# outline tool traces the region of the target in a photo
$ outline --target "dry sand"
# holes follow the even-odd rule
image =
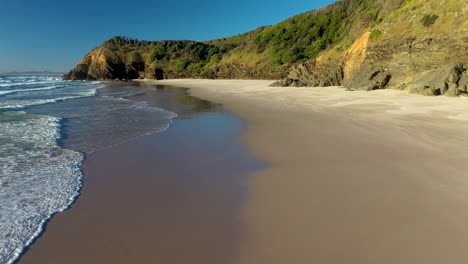
[[[246,229],[236,264],[308,264],[312,263],[329,264],[413,264],[468,263],[468,98],[426,97],[411,95],[401,91],[347,92],[340,88],[269,88],[270,81],[177,80],[165,80],[152,83],[190,88],[193,95],[223,104],[230,110],[247,121],[247,128],[242,137],[255,155],[269,163],[270,167],[255,174],[250,180],[248,200],[243,213]]]

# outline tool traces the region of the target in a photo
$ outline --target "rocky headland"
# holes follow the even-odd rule
[[[272,26],[262,27],[247,33],[227,38],[201,42],[191,41],[141,41],[124,37],[112,38],[90,52],[63,78],[73,80],[110,80],[196,78],[223,79],[260,79],[279,80],[274,86],[343,86],[351,90],[399,89],[430,96],[439,95],[459,96],[468,94],[468,2],[455,0],[342,0],[325,7],[298,15]]]

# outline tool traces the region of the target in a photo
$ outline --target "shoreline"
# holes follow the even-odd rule
[[[190,88],[191,95],[219,103],[247,122],[247,128],[241,137],[253,154],[268,163],[269,167],[255,174],[250,181],[249,198],[243,214],[247,233],[236,264],[275,263],[409,263],[463,263],[468,257],[462,245],[468,243],[468,214],[464,209],[468,204],[468,181],[467,174],[468,125],[465,114],[468,110],[468,98],[430,98],[398,91],[358,92],[346,92],[339,88],[286,88],[268,87],[270,81],[164,80],[148,82],[153,84],[170,85]]]
[[[199,263],[222,263],[245,264],[271,263],[276,264],[292,263],[303,264],[314,262],[335,264],[347,262],[364,264],[385,263],[421,263],[438,264],[448,260],[452,263],[464,263],[468,256],[463,247],[468,241],[468,213],[464,212],[468,203],[466,171],[468,171],[467,136],[468,123],[462,114],[459,119],[449,118],[467,107],[465,98],[448,98],[439,104],[433,106],[430,98],[406,94],[400,91],[366,92],[347,92],[340,88],[292,88],[268,87],[269,81],[191,80],[164,80],[144,83],[187,88],[191,95],[223,106],[246,124],[240,137],[254,157],[267,163],[267,167],[248,177],[246,185],[247,197],[236,216],[224,218],[221,222],[234,219],[239,230],[231,226],[218,228],[218,234],[229,232],[232,239],[221,252],[229,254],[213,256],[212,261],[205,259]],[[123,251],[113,255],[100,234],[99,221],[91,220],[93,215],[103,219],[112,214],[95,204],[98,200],[116,212],[127,214],[134,210],[125,199],[114,205],[102,192],[111,178],[87,182],[94,191],[93,197],[84,198],[94,213],[85,212],[86,208],[75,209],[79,204],[52,218],[50,232],[44,233],[45,241],[38,240],[18,263],[45,263],[56,250],[66,244],[76,246],[60,252],[61,257],[79,262],[88,257],[88,263],[111,260],[124,263],[129,256]],[[114,167],[108,160],[113,157],[124,156],[131,148],[135,154],[151,145],[164,144],[156,135],[142,136],[125,145],[104,149],[94,163],[95,177]],[[178,255],[180,241],[190,240],[197,229],[186,229],[178,235],[168,234],[163,237],[172,241],[168,256]],[[167,248],[165,240],[146,240],[152,249],[140,256],[141,248],[130,254],[142,261],[152,260],[151,250]],[[129,235],[136,230],[125,228],[122,232],[135,241],[150,230],[157,238],[168,230],[144,224],[142,231],[134,235]],[[200,250],[215,251],[219,243],[210,245],[202,241],[192,253],[198,256]],[[118,243],[126,243],[115,235],[117,225],[109,223],[111,229],[106,232]],[[148,188],[147,183],[135,185],[129,193],[139,194]],[[136,156],[130,154],[120,162],[137,162]],[[149,171],[151,162],[143,163],[136,167]],[[167,199],[154,199],[154,203],[172,202],[175,197]],[[167,217],[167,224],[177,222],[179,217]],[[175,156],[167,159],[168,164],[180,158]],[[192,186],[197,182],[189,181],[187,187]],[[34,262],[39,257],[44,262]],[[207,198],[200,205],[211,201]],[[219,153],[227,151],[223,146]],[[90,245],[102,245],[94,249]]]
[[[235,256],[242,233],[242,224],[239,220],[239,211],[245,201],[244,195],[246,178],[251,171],[261,168],[263,164],[249,155],[237,138],[243,122],[218,105],[188,96],[185,88],[155,88],[129,96],[127,100],[144,101],[149,105],[160,108],[162,104],[178,114],[168,130],[139,136],[124,143],[101,149],[87,156],[82,168],[84,175],[82,192],[70,209],[55,215],[51,218],[42,234],[21,256],[16,263],[26,264],[49,263],[130,263],[134,262],[207,263],[227,263]],[[225,147],[231,151],[224,152]]]

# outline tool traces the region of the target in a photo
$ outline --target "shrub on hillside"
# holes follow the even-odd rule
[[[376,39],[383,34],[383,32],[377,29],[376,29],[372,31],[370,35],[370,39],[374,39],[372,40]]]
[[[438,16],[434,14],[425,14],[421,20],[420,22],[424,25],[422,26],[428,27],[435,23],[436,19],[437,21]]]

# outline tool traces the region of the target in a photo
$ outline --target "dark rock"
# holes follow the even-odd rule
[[[445,94],[448,90],[448,86],[445,82],[443,86],[438,86],[438,88],[436,88],[436,90],[439,95],[441,95]]]
[[[157,69],[159,68],[155,69],[154,77],[158,80],[160,80],[164,79],[164,71],[161,69]]]

